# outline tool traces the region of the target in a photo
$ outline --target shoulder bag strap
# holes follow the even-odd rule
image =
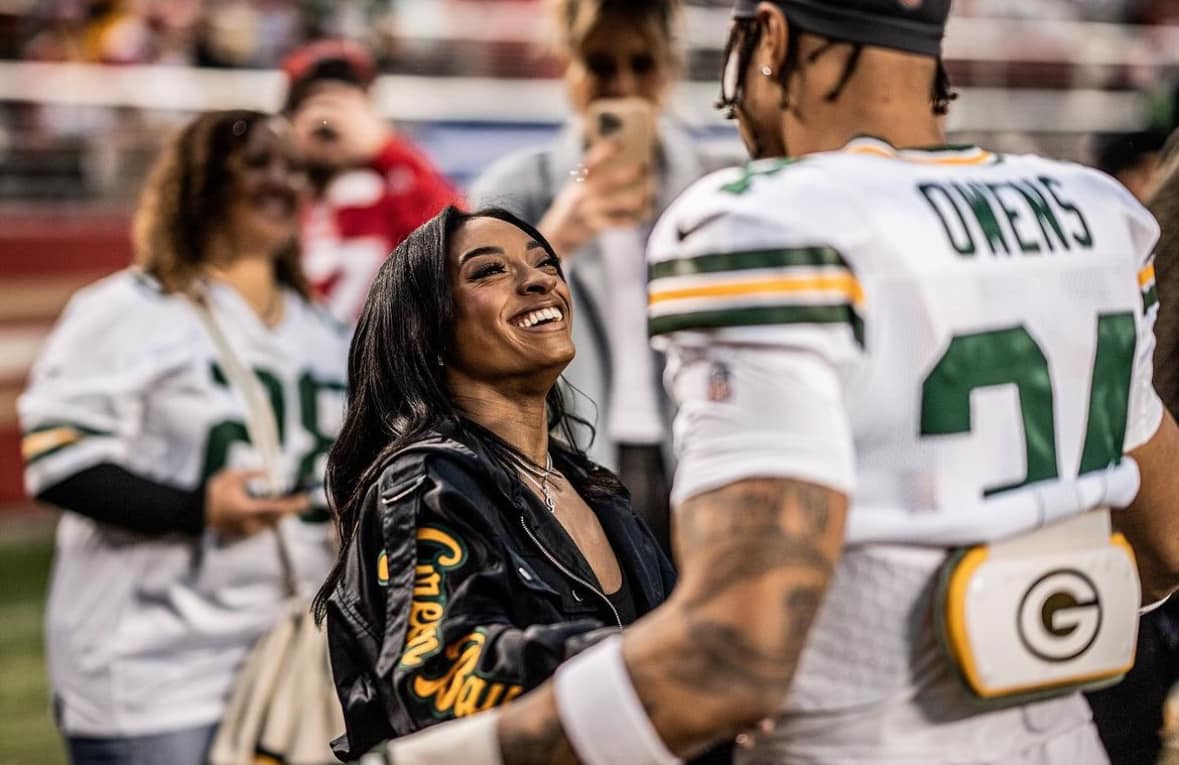
[[[206,291],[202,288],[195,294],[187,297],[214,345],[217,358],[231,387],[241,395],[246,405],[246,426],[250,440],[262,459],[268,490],[277,497],[284,489],[281,474],[281,449],[276,421],[267,393],[256,375],[238,356],[216,319]],[[276,525],[272,528],[276,541],[285,584],[289,595],[298,595],[298,581],[292,557],[280,528]]]

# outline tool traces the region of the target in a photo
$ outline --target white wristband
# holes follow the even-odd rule
[[[442,763],[461,763],[465,765],[503,765],[498,737],[498,723],[501,708],[494,709],[438,725],[408,736],[395,739],[387,744],[386,759],[392,765],[438,765]]]
[[[667,749],[645,712],[631,682],[622,653],[622,637],[615,635],[592,647],[558,668],[555,678],[555,692],[558,711],[564,731],[577,755],[585,765],[681,765],[682,761]]]

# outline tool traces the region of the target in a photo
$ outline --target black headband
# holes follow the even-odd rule
[[[803,31],[840,41],[859,43],[934,57],[941,56],[941,45],[951,0],[771,0],[781,8],[787,19]],[[736,0],[732,16],[737,19],[755,18],[758,0]]]

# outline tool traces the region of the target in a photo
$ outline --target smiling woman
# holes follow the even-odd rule
[[[326,618],[337,686],[348,730],[336,746],[339,756],[353,760],[386,739],[505,703],[549,677],[562,661],[600,636],[620,629],[664,600],[672,586],[672,571],[649,531],[630,510],[628,495],[612,474],[588,461],[574,443],[557,380],[574,355],[572,303],[559,258],[538,231],[502,210],[463,214],[451,207],[410,235],[381,268],[363,309],[350,354],[348,416],[329,461],[329,481],[344,549],[316,604]]]
[[[470,402],[480,409],[480,402],[494,397],[501,380],[512,378],[526,387],[536,386],[541,400],[574,355],[571,302],[559,259],[538,235],[534,236],[507,220],[493,217],[472,217],[455,234],[449,268],[455,308],[454,342],[449,351],[448,382],[457,403]],[[543,462],[543,442],[524,445],[523,452]],[[543,415],[532,424],[544,431]],[[508,402],[511,407],[523,402]]]

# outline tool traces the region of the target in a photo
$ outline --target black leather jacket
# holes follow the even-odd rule
[[[555,518],[515,476],[501,468],[480,445],[437,436],[422,441],[397,454],[367,494],[356,533],[346,551],[346,569],[329,601],[327,624],[333,673],[346,724],[346,734],[332,744],[340,759],[355,760],[381,741],[502,704],[547,680],[561,662],[620,624],[613,607],[601,592],[591,568]],[[675,573],[648,530],[631,511],[626,490],[587,492],[590,471],[603,470],[583,459],[554,452],[556,465],[596,513],[631,589],[638,615],[657,607],[672,590]]]

